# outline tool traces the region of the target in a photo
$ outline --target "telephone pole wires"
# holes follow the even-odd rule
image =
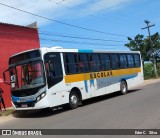
[[[144,22],[148,25],[146,27],[142,28],[142,30],[145,29],[149,30],[148,31],[150,44],[151,46],[151,56],[153,60],[154,72],[155,77],[157,78],[158,76],[156,64],[156,60],[154,52],[155,52],[154,49],[153,40],[152,42],[150,31],[150,27],[156,26],[154,25],[156,24],[150,25],[149,26],[150,22],[151,21],[145,20]]]

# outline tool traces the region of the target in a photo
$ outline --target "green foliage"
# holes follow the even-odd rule
[[[134,39],[133,39],[129,37],[128,38],[128,39],[130,42],[124,45],[127,46],[130,50],[135,51],[140,51],[141,53],[142,58],[145,62],[148,58],[148,55],[146,54],[147,52],[147,44],[145,40],[143,35],[137,34],[139,35],[136,35]]]
[[[149,61],[154,51],[154,54],[156,58],[157,61],[159,57],[160,59],[160,40],[159,33],[156,33],[151,36],[152,44],[151,43],[148,37],[144,38],[144,35],[139,34],[135,36],[135,38],[133,39],[129,37],[128,36],[129,43],[125,44],[125,46],[127,46],[130,50],[135,51],[140,51],[141,53],[142,59],[145,61]],[[153,48],[152,50],[152,46],[153,44]]]
[[[158,63],[157,66],[157,71],[159,77],[160,75],[160,63]]]
[[[146,61],[151,61],[153,63],[153,64],[143,64],[144,66],[144,75],[145,79],[153,78],[154,76],[156,79],[159,75],[160,77],[160,67],[159,67],[160,65],[157,65],[157,72],[155,68],[153,68],[153,65],[154,63],[154,65],[159,62],[160,62],[160,36],[158,32],[154,34],[150,37],[152,38],[147,38],[149,37],[144,38],[144,35],[139,35],[141,34],[136,35],[133,39],[129,37],[128,38],[129,43],[125,44],[125,46],[127,46],[130,50],[135,51],[139,51],[141,52],[141,56],[143,61],[143,63]],[[157,75],[158,73],[158,76]]]
[[[148,64],[144,64],[144,79],[150,79],[154,77],[154,75],[153,64],[151,63],[146,63]]]
[[[144,79],[148,79],[155,78],[154,74],[153,65],[152,63],[148,63],[144,64]],[[160,75],[160,63],[158,63],[157,66],[157,71],[159,77]]]

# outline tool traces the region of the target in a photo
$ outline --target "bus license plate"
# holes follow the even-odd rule
[[[21,107],[24,108],[28,107],[27,104],[22,104]]]

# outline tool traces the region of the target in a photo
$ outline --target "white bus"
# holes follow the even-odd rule
[[[39,109],[56,107],[65,104],[69,105],[71,109],[77,108],[81,104],[83,100],[119,91],[123,94],[126,94],[129,88],[138,85],[144,81],[143,72],[141,59],[140,52],[130,51],[123,52],[121,51],[111,51],[89,50],[68,49],[64,49],[59,47],[54,47],[50,48],[45,48],[35,49],[23,52],[10,57],[9,62],[9,68],[11,92],[12,104],[15,110],[32,110]],[[5,71],[4,74],[4,80],[6,80],[5,77]]]

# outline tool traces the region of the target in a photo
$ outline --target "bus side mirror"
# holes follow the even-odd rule
[[[9,73],[9,69],[8,69],[4,71],[3,74],[4,83],[8,85],[10,85],[10,80]]]

